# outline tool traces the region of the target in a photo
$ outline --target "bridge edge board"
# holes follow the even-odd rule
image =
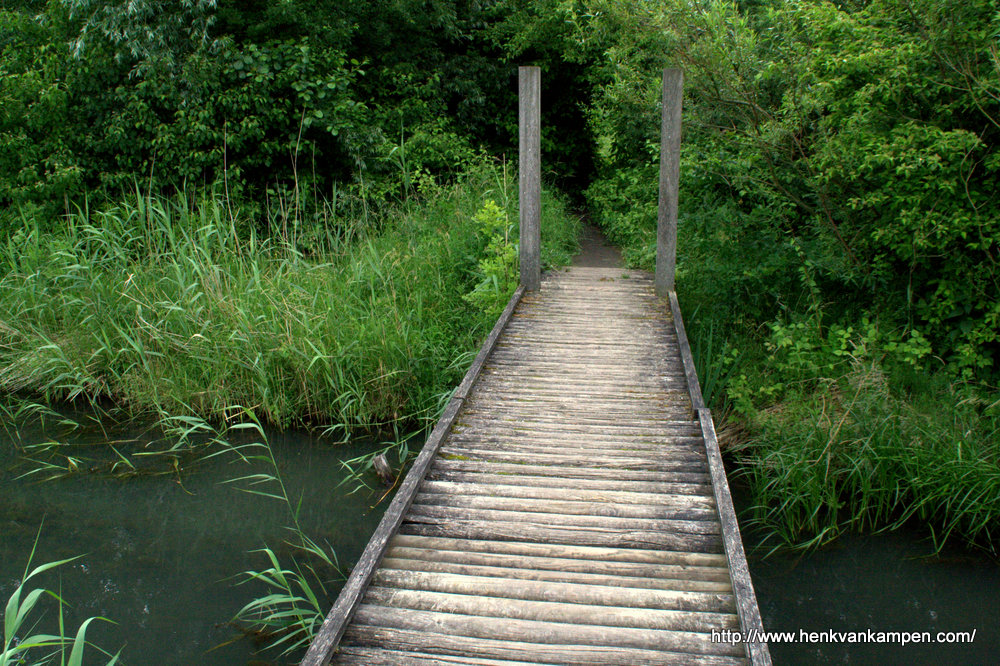
[[[481,348],[479,352],[428,438],[367,545],[302,661],[301,666],[326,666],[330,661],[348,624],[352,618],[377,567],[385,553],[390,539],[395,534],[416,494],[417,489],[425,476],[436,453],[455,420],[460,409],[479,376],[486,361],[525,293],[525,286],[518,286]]]
[[[676,292],[670,291],[668,297],[684,368],[687,377],[692,405],[701,425],[712,483],[722,527],[724,548],[729,564],[741,627],[744,634],[755,632],[761,637],[763,630],[762,621],[743,546],[740,532],[710,410],[705,406],[700,387]],[[767,643],[758,641],[752,642],[747,641],[745,645],[750,666],[771,666],[771,660]]]

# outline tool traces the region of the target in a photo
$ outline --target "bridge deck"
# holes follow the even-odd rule
[[[578,267],[545,275],[540,291],[515,297],[411,471],[303,663],[324,663],[331,653],[336,664],[526,663],[575,664],[714,664],[769,663],[766,646],[712,642],[711,631],[759,628],[760,622],[732,509],[710,418],[702,403],[682,327],[675,326],[672,307],[656,297],[648,274],[620,269]]]

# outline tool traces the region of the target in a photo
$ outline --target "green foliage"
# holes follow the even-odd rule
[[[518,245],[511,236],[516,230],[514,225],[509,222],[507,213],[492,200],[487,200],[474,217],[478,233],[487,241],[483,258],[478,261],[478,271],[482,277],[473,290],[462,298],[494,319],[499,316],[506,304],[507,300],[516,287],[519,279],[517,262],[518,254]]]
[[[799,250],[775,260],[749,261],[728,276],[733,283],[770,282],[770,303],[751,293],[749,313],[810,299],[795,274],[805,262],[812,265],[820,298],[922,332],[940,357],[964,377],[990,375],[998,345],[996,246],[1000,240],[1000,206],[993,186],[1000,127],[1000,66],[995,56],[996,8],[990,1],[841,4],[784,0],[743,12],[730,2],[646,3],[639,9],[617,3],[595,3],[590,19],[603,27],[591,32],[607,47],[594,75],[602,81],[589,114],[598,144],[600,178],[588,189],[588,199],[612,237],[626,245],[626,256],[632,264],[649,264],[653,244],[658,78],[650,73],[662,65],[681,66],[685,72],[685,136],[682,151],[682,225],[696,208],[718,211],[704,232],[723,235],[758,259],[754,244],[781,246],[796,238]],[[679,272],[688,257],[682,243]]]
[[[63,400],[111,401],[127,412],[224,419],[238,406],[247,406],[263,420],[282,425],[315,423],[353,428],[376,428],[395,422],[419,422],[433,417],[439,395],[457,382],[465,368],[451,366],[454,358],[474,346],[495,321],[461,299],[483,278],[475,274],[488,244],[473,218],[493,196],[516,200],[500,170],[484,165],[450,188],[428,192],[425,206],[396,208],[390,217],[331,218],[308,242],[313,254],[303,254],[291,231],[276,240],[261,239],[252,229],[244,236],[241,212],[213,193],[169,199],[137,193],[129,200],[77,211],[61,233],[44,234],[30,218],[0,248],[0,386],[7,391],[27,391],[51,401]],[[545,256],[566,259],[577,229],[576,222],[554,223],[565,215],[547,195],[547,215],[556,219],[544,239]]]
[[[892,389],[879,365],[856,362],[845,374],[812,389],[800,389],[799,398],[760,413],[755,420],[755,438],[735,450],[756,500],[751,519],[765,531],[774,548],[811,548],[829,542],[847,530],[892,529],[913,520],[928,528],[938,549],[953,536],[993,549],[1000,520],[1000,478],[998,474],[1000,419],[997,404],[973,387],[922,388],[919,393],[903,396]]]
[[[222,181],[232,196],[260,199],[269,190],[293,189],[312,198],[327,196],[335,188],[356,190],[368,205],[409,196],[420,173],[441,180],[459,176],[483,143],[496,147],[509,144],[505,118],[515,113],[503,68],[480,33],[491,18],[478,6],[445,1],[417,8],[406,3],[237,3],[230,0],[172,0],[168,2],[104,0],[55,0],[0,11],[0,224],[0,234],[23,206],[50,226],[87,192],[102,187],[113,196],[140,177],[152,192]],[[413,144],[403,162],[405,143]]]
[[[89,645],[110,658],[106,665],[111,666],[118,662],[118,655],[113,655],[87,641],[86,636],[89,626],[96,620],[109,621],[104,618],[92,617],[82,622],[74,636],[68,636],[64,624],[63,609],[67,604],[61,597],[52,591],[40,588],[26,589],[28,581],[50,570],[77,559],[73,558],[42,564],[32,569],[31,564],[37,545],[37,537],[27,561],[24,575],[5,605],[3,620],[3,644],[0,653],[0,666],[18,666],[29,663],[39,666],[52,663],[58,654],[60,664],[64,666],[82,666],[85,648]],[[38,619],[28,624],[32,612],[47,595],[58,603],[58,634],[41,633],[37,630]],[[68,659],[65,651],[70,648]]]

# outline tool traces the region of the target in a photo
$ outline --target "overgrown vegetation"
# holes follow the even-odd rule
[[[181,468],[242,422],[318,427],[341,437],[361,428],[400,432],[431,422],[516,283],[516,196],[502,158],[516,144],[515,64],[538,64],[543,70],[543,159],[547,179],[586,206],[633,266],[653,267],[661,68],[681,67],[685,74],[678,284],[705,390],[716,414],[738,425],[729,449],[752,488],[754,520],[774,547],[815,547],[850,529],[883,529],[917,522],[940,544],[957,535],[992,550],[1000,516],[998,353],[1000,349],[1000,53],[1000,7],[995,0],[747,0],[412,2],[236,2],[232,0],[18,0],[0,9],[0,388],[12,418],[74,400],[119,418],[148,418],[168,442],[149,467],[127,452],[97,464],[54,442],[27,453],[44,477],[94,470],[122,476]],[[307,564],[285,567],[273,557],[271,570],[247,573],[271,584],[284,606],[253,603],[245,609],[265,632],[274,616],[298,618],[286,646],[300,642],[316,619]],[[559,198],[545,195],[542,262],[564,264],[575,248],[576,224]],[[302,539],[303,562],[320,562]]]
[[[825,2],[774,0],[757,3],[588,3],[586,12],[551,2],[535,21],[560,31],[589,65],[594,97],[588,113],[597,151],[597,177],[586,192],[595,215],[632,264],[652,268],[657,195],[659,68],[680,66],[685,74],[678,283],[696,347],[702,347],[716,409],[740,421],[745,438],[734,452],[749,480],[758,506],[753,517],[784,546],[818,546],[846,529],[895,527],[912,518],[932,531],[938,544],[955,533],[992,549],[1000,511],[1000,490],[992,473],[997,433],[996,359],[1000,344],[998,249],[1000,245],[1000,204],[995,187],[1000,141],[1000,67],[995,42],[1000,29],[996,2]]]
[[[8,391],[26,391],[53,400],[111,401],[135,415],[166,413],[226,419],[232,410],[250,409],[263,420],[283,426],[309,424],[371,429],[394,422],[432,420],[438,396],[456,384],[463,369],[451,366],[455,355],[472,348],[493,322],[493,302],[506,301],[513,289],[516,231],[506,228],[499,242],[481,219],[513,219],[511,182],[500,167],[481,166],[450,189],[430,192],[425,207],[398,207],[370,219],[336,220],[309,228],[308,253],[290,224],[288,233],[264,238],[253,232],[241,237],[242,213],[218,195],[164,197],[137,192],[128,200],[76,211],[61,232],[44,233],[33,219],[26,219],[0,250],[0,384]],[[549,196],[546,259],[565,262],[575,246],[575,224]],[[462,298],[469,293],[481,307],[473,308]]]
[[[42,588],[27,589],[28,582],[76,558],[45,563],[32,568],[32,563],[37,545],[37,539],[27,559],[23,576],[6,603],[3,619],[3,642],[0,654],[0,666],[18,666],[29,663],[40,666],[57,662],[65,666],[82,666],[84,654],[88,646],[108,657],[107,666],[112,666],[118,662],[118,654],[113,655],[86,640],[88,627],[95,621],[107,619],[99,617],[91,617],[84,620],[72,636],[65,625],[63,610],[67,603],[55,592]],[[57,607],[57,633],[46,633],[39,629],[40,613],[35,612],[39,602],[48,598],[55,600]]]

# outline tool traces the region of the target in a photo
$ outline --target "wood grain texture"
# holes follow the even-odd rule
[[[722,504],[731,502],[675,295],[660,299],[648,274],[622,269],[574,269],[544,274],[539,291],[523,290],[481,351],[409,475],[379,529],[348,582],[351,601],[338,600],[335,663],[743,664],[759,658],[759,647],[712,642],[711,631],[757,626],[746,596],[753,593],[730,540],[739,539]]]
[[[662,104],[657,241],[657,254],[655,272],[656,291],[663,296],[674,290],[676,258],[679,185],[679,157],[680,153],[683,74],[680,69],[664,69],[662,79]]]
[[[541,189],[540,134],[541,100],[540,84],[541,76],[539,67],[523,67],[519,68],[519,218],[520,240],[519,245],[521,285],[531,291],[539,289],[540,280],[540,199]]]

